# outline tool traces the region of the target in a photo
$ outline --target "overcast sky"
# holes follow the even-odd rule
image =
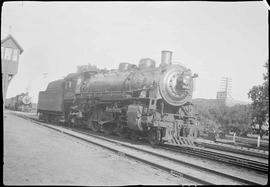
[[[237,100],[248,101],[247,93],[252,86],[263,83],[264,65],[268,58],[268,31],[267,6],[265,2],[234,2],[230,3],[210,2],[77,2],[9,2],[3,4],[1,19],[1,40],[11,33],[25,51],[21,55],[18,73],[12,81],[7,92],[7,98],[18,94],[28,89],[35,102],[37,102],[38,92],[45,89],[48,82],[61,78],[69,73],[76,71],[76,66],[90,63],[102,68],[118,68],[119,62],[128,62],[137,64],[141,58],[149,57],[154,59],[158,66],[160,62],[160,51],[165,50],[173,50],[173,61],[183,64],[199,75],[196,81],[196,89],[194,93],[194,98],[215,98],[220,86],[221,78],[226,76],[232,78],[232,97]],[[48,73],[47,77],[42,74]]]

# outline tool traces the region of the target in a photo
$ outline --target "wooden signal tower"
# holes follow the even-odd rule
[[[7,90],[9,85],[11,81],[17,73],[18,71],[19,58],[23,51],[23,49],[13,37],[12,35],[8,35],[7,37],[2,40],[1,41],[1,56],[2,76],[2,85],[3,103],[3,107],[4,107],[6,95]]]

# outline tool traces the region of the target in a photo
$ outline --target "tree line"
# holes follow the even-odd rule
[[[252,101],[252,103],[247,105],[239,104],[232,106],[226,106],[224,103],[214,99],[210,100],[205,100],[201,99],[197,100],[194,100],[194,104],[195,112],[198,113],[198,118],[203,129],[207,131],[222,131],[227,134],[230,131],[236,132],[236,134],[241,136],[245,136],[253,130],[256,124],[259,126],[259,133],[261,137],[265,132],[262,128],[262,124],[269,124],[269,97],[268,93],[269,79],[269,61],[267,61],[264,66],[268,70],[263,75],[263,79],[264,81],[262,85],[253,86],[248,92],[248,96]]]
[[[216,132],[221,131],[227,134],[231,131],[236,133],[237,135],[246,136],[248,132],[252,131],[251,120],[252,114],[251,105],[242,105],[238,104],[233,106],[227,106],[223,103],[216,102],[216,103],[211,105],[199,104],[195,104],[195,109],[199,115],[198,117],[203,130],[206,130],[206,132]]]

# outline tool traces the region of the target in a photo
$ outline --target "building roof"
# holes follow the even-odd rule
[[[1,39],[1,44],[2,44],[9,39],[11,39],[19,49],[20,51],[20,55],[23,51],[23,49],[14,38],[13,36],[9,34],[7,37],[2,40]]]

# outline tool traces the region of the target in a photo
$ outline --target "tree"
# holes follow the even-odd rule
[[[261,138],[263,134],[262,128],[263,122],[264,124],[269,116],[269,94],[268,90],[269,84],[269,59],[264,66],[267,70],[267,71],[263,76],[264,81],[262,85],[254,86],[252,88],[248,93],[248,97],[251,98],[252,102],[252,113],[253,125],[255,124],[259,124],[259,130]]]
[[[239,104],[232,106],[226,106],[223,102],[222,104],[218,102],[216,101],[218,100],[209,100],[203,101],[196,100],[194,103],[195,110],[199,115],[200,126],[203,128],[205,133],[208,132],[214,131],[218,132],[222,131],[225,135],[226,134],[231,131],[236,132],[237,132],[237,135],[246,136],[248,132],[250,132],[251,128],[250,123],[251,125],[251,113],[250,111],[251,105],[243,105]]]

